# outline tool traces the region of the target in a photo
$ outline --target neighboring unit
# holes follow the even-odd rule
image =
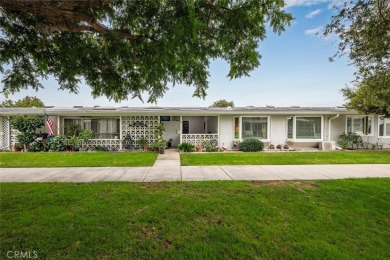
[[[376,115],[360,115],[356,112],[348,110],[342,107],[253,107],[255,106],[228,108],[176,107],[92,107],[84,107],[76,106],[72,108],[49,107],[43,108],[0,108],[0,149],[10,149],[16,141],[17,131],[10,128],[10,119],[17,115],[39,115],[43,117],[46,113],[54,123],[53,128],[55,135],[77,135],[84,129],[93,130],[94,138],[89,142],[93,145],[98,145],[118,149],[125,149],[136,145],[137,140],[144,138],[151,144],[155,141],[154,131],[159,123],[163,123],[166,131],[164,135],[164,140],[170,140],[173,148],[182,142],[189,142],[198,145],[205,141],[210,141],[221,147],[233,147],[233,143],[249,138],[257,138],[264,142],[266,147],[271,144],[275,145],[288,143],[293,144],[295,148],[321,148],[327,150],[333,150],[340,134],[344,132],[354,132],[362,136],[364,141],[382,143],[384,148],[390,148],[390,118],[386,118]],[[39,133],[49,133],[46,125],[36,132]]]

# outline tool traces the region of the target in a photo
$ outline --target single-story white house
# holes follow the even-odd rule
[[[272,144],[276,145],[286,143],[286,139],[294,143],[294,147],[321,147],[332,148],[332,141],[337,144],[338,137],[344,132],[355,132],[363,137],[364,141],[382,144],[384,148],[390,148],[390,119],[379,115],[362,115],[342,107],[276,107],[272,106],[260,107],[255,106],[226,108],[192,107],[105,107],[99,106],[89,107],[77,106],[64,108],[55,106],[42,108],[0,108],[0,149],[10,149],[16,141],[17,131],[10,128],[10,118],[17,115],[39,115],[43,117],[46,113],[54,123],[53,128],[55,135],[68,134],[68,130],[77,135],[83,129],[92,130],[95,134],[92,144],[118,149],[124,149],[123,145],[125,138],[135,144],[138,139],[145,138],[152,144],[155,140],[154,132],[156,127],[160,122],[164,124],[165,129],[164,140],[171,140],[173,148],[183,142],[190,142],[196,144],[206,140],[211,141],[221,147],[232,147],[235,140],[243,140],[247,138],[258,138],[267,145]],[[49,133],[46,123],[41,129],[37,129],[37,133]]]

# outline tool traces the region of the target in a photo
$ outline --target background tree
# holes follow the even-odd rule
[[[28,145],[34,141],[36,137],[35,130],[40,127],[44,125],[43,118],[38,116],[17,116],[11,119],[11,124],[12,128],[16,129],[20,132],[17,136],[17,141],[24,146],[24,150],[27,151]]]
[[[339,9],[338,14],[332,17],[330,24],[326,26],[324,34],[326,36],[333,34],[338,35],[340,39],[339,46],[339,51],[330,60],[347,54],[352,64],[357,68],[354,88],[345,88],[341,91],[348,100],[346,105],[350,108],[366,114],[372,113],[389,115],[390,99],[390,29],[390,5],[388,0],[359,0],[357,1],[349,1],[344,4],[343,8]]]
[[[210,107],[234,107],[234,102],[232,101],[228,101],[224,99],[220,99],[222,100],[215,101]]]
[[[342,91],[344,95],[349,99],[348,103],[348,107],[356,109],[365,113],[366,114],[376,114],[383,115],[390,118],[390,89],[389,84],[390,76],[390,72],[385,75],[380,74],[373,77],[367,78],[362,81],[357,87],[353,88],[344,88]]]
[[[227,0],[158,1],[154,0],[127,0],[123,1],[105,0],[0,0],[0,72],[4,72],[3,91],[6,95],[30,87],[36,90],[43,87],[38,78],[52,75],[57,79],[61,89],[77,93],[79,83],[83,79],[92,89],[92,95],[96,97],[104,95],[110,99],[118,101],[132,97],[140,97],[143,92],[149,92],[148,102],[152,102],[164,95],[168,88],[168,83],[192,85],[196,88],[193,96],[204,97],[208,86],[209,59],[221,58],[231,64],[228,76],[232,79],[247,75],[259,65],[260,55],[257,51],[259,41],[265,40],[267,27],[277,33],[281,33],[292,19],[292,15],[285,12],[283,0],[249,0],[245,1]],[[5,64],[11,64],[11,69],[6,69]]]
[[[38,98],[34,96],[34,97],[27,96],[22,99],[16,100],[18,101],[6,100],[0,103],[0,107],[43,107],[45,106],[43,102]]]

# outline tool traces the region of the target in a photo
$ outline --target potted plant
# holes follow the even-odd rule
[[[196,146],[196,152],[202,152],[202,146],[198,146],[200,145]]]
[[[139,148],[145,150],[143,151],[148,151],[149,147],[148,142],[148,140],[147,140],[143,137],[137,140],[137,144],[139,145]]]
[[[21,150],[22,149],[20,144],[19,143],[15,143],[12,149],[13,152],[20,152]]]
[[[173,147],[172,146],[173,139],[169,139],[167,143],[167,147],[169,148]]]
[[[161,140],[157,140],[154,144],[155,151],[156,149],[160,154],[164,154],[165,152],[165,140],[161,139],[163,140],[159,139]]]

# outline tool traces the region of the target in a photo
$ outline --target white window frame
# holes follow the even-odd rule
[[[286,139],[292,140],[290,139],[292,138],[287,138],[288,136],[288,128],[287,121],[288,123],[288,118],[293,118],[293,136],[292,141],[297,142],[316,142],[321,141],[323,140],[324,132],[324,117],[321,115],[296,115],[294,116],[290,116],[286,117]],[[318,139],[297,139],[296,137],[297,129],[297,125],[296,118],[306,117],[321,118],[321,137]]]
[[[387,118],[383,116],[380,116],[378,118],[378,129],[377,127],[378,131],[378,138],[390,138],[390,136],[385,135],[381,136],[380,133],[380,123],[381,117],[383,117],[384,121],[384,127],[383,131],[385,131],[382,133],[386,134],[386,119],[390,121],[390,118]]]
[[[286,134],[285,138],[290,140],[294,140],[295,138],[295,124],[294,120],[295,122],[294,116],[287,116],[286,119]],[[289,137],[288,134],[288,123],[289,119],[292,119],[293,124],[292,129],[292,137]]]
[[[370,134],[358,133],[357,134],[361,136],[373,136],[374,117],[369,115],[347,115],[345,121],[345,133],[347,133],[347,126],[348,118],[351,118],[352,120],[352,126],[351,124],[352,129],[352,133],[356,133],[353,128],[353,120],[355,119],[367,117],[371,119],[371,132]],[[379,125],[379,119],[378,121],[378,127]],[[378,129],[378,135],[379,133],[379,127]]]
[[[240,116],[234,116],[233,119],[233,130],[234,140],[239,140],[241,135],[241,123]],[[238,119],[238,136],[236,139],[236,128],[235,130],[236,126],[236,119]]]
[[[241,141],[245,140],[242,137],[242,132],[243,128],[242,123],[242,118],[249,118],[258,117],[267,118],[267,139],[261,139],[254,137],[255,138],[264,142],[266,142],[270,141],[270,135],[271,137],[270,128],[271,130],[270,123],[270,116],[260,115],[247,115],[245,116],[239,116],[239,140]]]

